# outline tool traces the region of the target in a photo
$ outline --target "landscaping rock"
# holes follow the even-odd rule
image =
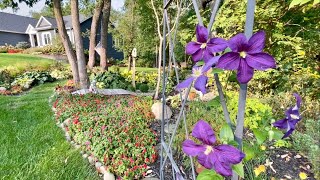
[[[160,120],[162,119],[162,102],[158,102],[153,104],[151,109],[152,109],[153,114],[155,115],[155,119]],[[173,113],[172,112],[171,108],[169,106],[165,105],[165,112],[166,112],[164,116],[164,119],[170,119]]]
[[[202,96],[200,96],[200,99],[203,101],[209,101],[215,98],[216,97],[214,93],[212,92],[208,92],[210,93],[207,93]]]
[[[105,174],[107,173],[105,166],[101,166],[100,169],[100,173]]]
[[[164,128],[165,133],[171,133],[172,134],[175,128],[175,124],[170,123],[172,124],[166,124]]]
[[[97,163],[96,161],[95,166],[97,169],[101,167],[102,165],[102,163],[98,162]]]
[[[89,156],[88,159],[89,163],[92,164],[94,163],[94,157],[93,156]]]
[[[65,133],[65,136],[67,141],[71,141],[71,137],[70,137],[69,133]]]
[[[72,119],[68,118],[63,122],[65,124],[63,125],[69,126],[71,120]]]
[[[88,156],[88,154],[83,154],[82,156],[85,160]]]
[[[104,175],[103,179],[106,180],[115,180],[115,178],[114,174],[110,173],[111,172],[106,172]]]

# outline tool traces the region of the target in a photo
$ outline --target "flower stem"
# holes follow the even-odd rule
[[[224,117],[226,121],[232,130],[232,124],[231,122],[229,113],[227,107],[223,92],[221,82],[220,82],[218,74],[215,73],[214,76],[216,83],[217,89],[219,94],[220,100],[221,105],[223,110],[224,116]]]
[[[237,123],[235,133],[235,139],[238,143],[238,149],[242,150],[242,140],[243,136],[244,122],[245,108],[246,104],[247,88],[247,84],[240,84],[240,90],[239,95],[238,108],[237,119]]]

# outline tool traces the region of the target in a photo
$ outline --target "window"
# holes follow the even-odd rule
[[[43,45],[47,45],[52,44],[51,39],[51,33],[49,32],[45,32],[47,33],[43,33],[42,36]]]

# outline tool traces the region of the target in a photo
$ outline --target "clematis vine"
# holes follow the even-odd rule
[[[193,61],[197,62],[203,59],[206,63],[207,62],[213,57],[214,57],[214,53],[220,52],[225,50],[227,47],[227,41],[221,38],[209,38],[209,34],[208,29],[202,26],[198,25],[196,27],[196,34],[197,42],[189,42],[186,46],[186,54],[192,55],[192,57]]]
[[[254,73],[254,69],[259,70],[266,70],[270,68],[275,68],[276,64],[274,58],[270,55],[266,53],[262,52],[264,48],[265,44],[265,31],[259,31],[252,36],[248,41],[246,37],[243,33],[238,34],[230,39],[228,42],[228,45],[232,51],[225,54],[221,56],[221,57],[216,65],[216,67],[223,69],[232,70],[237,70],[237,79],[240,83],[244,84],[249,82],[252,78]]]
[[[177,85],[176,88],[177,90],[189,87],[194,81],[194,88],[199,91],[201,91],[204,95],[206,92],[206,86],[208,78],[206,75],[206,72],[218,61],[219,57],[220,56],[218,56],[211,58],[205,65],[201,66],[199,66],[195,65],[192,69],[192,73],[191,77],[188,78]]]
[[[203,166],[208,169],[213,169],[219,174],[225,176],[232,176],[232,165],[240,163],[245,156],[246,155],[236,148],[230,145],[222,145],[214,146],[216,139],[214,131],[208,123],[200,119],[195,125],[191,135],[199,140],[200,140],[201,144],[198,144],[191,140],[185,140],[182,145],[183,152],[188,155],[193,156],[197,156],[199,163]]]
[[[295,96],[296,100],[296,104],[294,107],[290,107],[285,113],[286,117],[273,123],[273,126],[277,127],[277,128],[286,130],[286,132],[282,139],[287,137],[291,135],[295,129],[296,124],[302,119],[302,118],[299,111],[301,104],[302,101],[300,96],[298,94],[294,93],[293,95]]]

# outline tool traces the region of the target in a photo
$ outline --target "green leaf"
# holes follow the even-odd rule
[[[229,142],[234,140],[234,135],[231,128],[230,127],[226,122],[222,127],[220,131],[220,138],[222,141]]]
[[[244,170],[242,162],[238,164],[232,166],[232,168],[240,177],[244,178]]]
[[[264,131],[256,129],[253,129],[253,132],[257,140],[257,142],[259,145],[263,143],[267,138],[268,137],[268,133]]]
[[[208,101],[207,105],[211,107],[218,107],[222,104],[220,104],[220,99],[218,95],[217,97],[216,97],[213,99],[209,101]]]
[[[255,151],[253,147],[245,143],[243,145],[243,150],[246,156],[245,157],[245,161],[249,161],[250,160],[254,157],[255,157]]]
[[[200,66],[204,65],[204,61],[200,60],[202,61],[197,62],[196,65],[199,66]]]
[[[284,134],[283,133],[283,132],[277,129],[272,129],[273,133],[274,131],[273,138],[273,139],[277,140],[281,140]]]
[[[315,7],[315,5],[320,3],[320,0],[314,0],[313,4]]]
[[[204,170],[197,176],[197,180],[223,180],[223,177],[215,172],[216,171],[206,169]]]
[[[218,74],[224,72],[223,69],[215,68],[213,68],[212,71],[213,74]]]
[[[302,0],[294,0],[290,3],[289,8],[289,9],[295,6],[300,4]]]

